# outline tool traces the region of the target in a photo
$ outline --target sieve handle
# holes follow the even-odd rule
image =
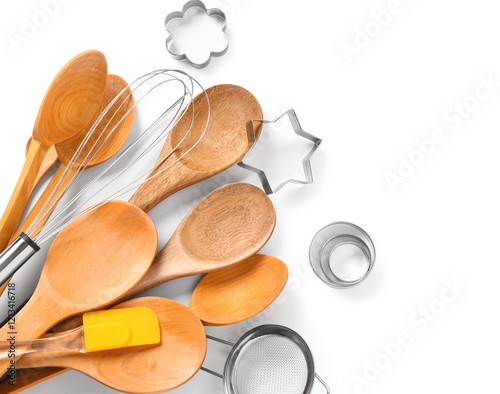
[[[228,341],[223,340],[218,338],[207,335],[206,334],[207,339],[209,339],[232,347],[235,345],[234,344]],[[223,375],[222,375],[204,367],[201,367],[200,369],[221,379],[223,379]]]
[[[316,379],[326,388],[327,392],[327,394],[330,394],[330,389],[329,387],[323,379],[317,374],[315,374]]]

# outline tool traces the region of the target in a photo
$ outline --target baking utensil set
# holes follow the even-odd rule
[[[195,79],[180,70],[156,70],[145,75],[128,85],[120,76],[108,75],[106,60],[100,52],[90,51],[76,57],[61,70],[46,94],[31,138],[28,142],[26,164],[1,222],[0,248],[8,246],[0,256],[0,284],[7,285],[12,274],[53,237],[37,288],[26,306],[9,316],[9,321],[0,330],[0,342],[13,334],[18,351],[15,360],[15,369],[39,368],[37,374],[25,378],[24,371],[18,371],[19,385],[0,384],[0,392],[19,392],[71,368],[81,372],[116,390],[132,393],[158,393],[175,389],[193,377],[202,366],[206,353],[206,336],[202,326],[222,326],[242,322],[260,313],[278,297],[287,282],[288,268],[276,257],[255,254],[268,242],[275,228],[276,214],[271,200],[262,189],[243,183],[228,184],[207,195],[186,216],[158,255],[156,228],[146,213],[177,191],[207,179],[241,162],[260,137],[264,120],[259,103],[251,93],[237,85],[218,85],[205,90]],[[315,375],[311,352],[302,338],[291,330],[280,326],[263,326],[250,331],[233,348],[223,375],[208,371],[223,378],[225,393],[310,393]],[[194,291],[189,308],[172,301],[156,297],[136,298],[142,293],[171,280],[206,273]],[[33,189],[57,160],[62,163],[23,222],[16,228]],[[129,137],[136,112],[150,105],[151,100],[162,105],[161,111],[146,122],[138,137]],[[106,162],[103,170],[81,186],[76,195],[61,203],[63,196],[84,170]],[[147,314],[145,332],[119,312],[129,310]],[[162,141],[163,147],[155,164],[147,163],[149,153]],[[0,369],[6,371],[11,363],[7,358],[0,358]],[[300,130],[301,135],[312,140],[317,148],[322,141]],[[161,100],[155,95],[164,88],[170,100]],[[308,179],[304,183],[312,181],[310,166],[304,165]],[[116,200],[135,190],[128,202]],[[128,174],[138,168],[141,176]]]

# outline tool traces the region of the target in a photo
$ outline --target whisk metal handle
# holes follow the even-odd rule
[[[37,252],[41,249],[31,238],[29,238],[25,233],[21,233],[17,239],[0,255],[0,286],[6,283],[17,270]]]

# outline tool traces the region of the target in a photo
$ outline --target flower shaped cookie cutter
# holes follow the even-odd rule
[[[260,119],[252,119],[251,123],[254,136],[254,141],[256,141],[255,134],[255,122],[263,124],[270,124],[275,123],[285,116],[288,116],[293,128],[293,130],[297,135],[313,142],[313,147],[305,157],[302,162],[303,165],[305,180],[290,179],[282,183],[275,188],[272,187],[266,174],[263,170],[249,165],[243,162],[238,163],[238,166],[257,174],[267,195],[276,193],[287,184],[292,183],[304,185],[314,183],[313,174],[310,160],[311,158],[322,142],[322,140],[304,131],[301,126],[294,110],[291,109],[271,121]]]
[[[220,57],[226,54],[229,48],[229,40],[226,34],[226,30],[227,26],[226,17],[222,10],[215,8],[208,9],[202,1],[198,0],[189,0],[184,6],[182,10],[173,12],[168,15],[165,20],[165,27],[169,35],[166,41],[167,50],[172,57],[177,60],[185,60],[193,67],[199,69],[207,67],[210,63],[213,57]],[[222,31],[227,43],[223,49],[219,51],[211,51],[208,57],[205,61],[199,62],[194,61],[189,57],[187,53],[180,53],[175,50],[174,38],[170,29],[169,31],[169,25],[172,20],[177,19],[183,19],[188,11],[193,8],[200,8],[207,16],[221,19],[223,23]]]

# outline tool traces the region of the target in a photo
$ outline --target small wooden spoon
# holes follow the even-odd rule
[[[87,170],[108,160],[118,152],[125,142],[131,130],[134,117],[133,100],[127,82],[117,75],[108,75],[105,92],[96,117],[95,121],[108,106],[120,93],[124,91],[115,104],[110,108],[89,137],[77,159],[73,158],[83,142],[88,135],[91,125],[73,138],[55,145],[56,152],[61,164],[42,194],[14,235],[11,240],[12,241],[30,226],[40,213],[48,212],[50,206],[61,198],[73,178],[81,171],[80,166],[85,164]],[[38,220],[32,234],[36,236],[51,215],[47,215],[44,220]],[[121,123],[118,122],[125,116]]]
[[[285,263],[275,257],[264,255],[255,255],[241,263],[225,269],[207,274],[197,286],[193,294],[189,307],[200,319],[205,326],[223,326],[235,324],[249,319],[265,310],[281,293],[288,279],[288,269]]]
[[[200,368],[204,359],[206,350],[206,341],[203,329],[199,330],[199,321],[193,322],[185,310],[163,312],[160,308],[155,309],[156,304],[166,303],[179,308],[178,304],[168,300],[152,298],[140,298],[125,302],[116,307],[144,306],[154,310],[159,319],[162,332],[162,341],[159,347],[133,350],[127,349],[86,354],[70,354],[57,351],[27,354],[18,363],[18,368],[33,368],[58,366],[78,370],[108,386],[117,390],[134,393],[158,393],[175,389],[189,380]],[[281,293],[286,283],[288,275],[287,266],[280,260],[271,256],[257,255],[236,266],[207,274],[196,287],[192,297],[189,309],[202,320],[204,325],[221,326],[239,323],[255,316],[271,305]],[[166,324],[178,327],[175,338],[165,328]],[[151,360],[156,360],[152,368]],[[130,373],[138,371],[137,376]],[[186,316],[181,321],[180,316]],[[143,382],[148,382],[145,388]]]
[[[16,337],[20,341],[38,338],[60,321],[83,312],[104,307],[114,302],[130,290],[144,275],[152,263],[157,247],[157,237],[153,222],[143,211],[128,203],[120,201],[112,201],[90,212],[61,231],[50,247],[38,285],[32,297],[23,309],[0,330],[0,338],[8,338],[8,332],[17,332]],[[9,360],[0,360],[0,370],[5,371],[9,364]]]
[[[41,166],[38,172],[32,191],[36,188],[39,183],[58,161],[57,150],[56,152],[55,146],[52,145],[47,152],[44,158]],[[30,145],[31,145],[32,138],[31,136],[28,140],[26,147],[26,155],[28,154]]]
[[[98,108],[104,93],[107,76],[107,67],[106,60],[103,54],[97,51],[88,51],[79,55],[66,64],[52,82],[45,95],[38,113],[32,136],[32,141],[22,171],[0,222],[0,251],[4,250],[16,228],[32,192],[40,168],[47,152],[52,145],[66,140],[76,135],[92,121]]]
[[[203,326],[194,313],[184,306],[173,301],[162,298],[152,297],[147,297],[128,301],[116,306],[120,308],[139,307],[146,307],[154,311],[159,320],[161,333],[161,342],[159,346],[145,346],[84,354],[78,353],[70,353],[56,350],[38,353],[27,354],[17,361],[17,368],[33,368],[49,366],[55,366],[77,370],[112,388],[123,392],[145,394],[162,393],[177,388],[189,380],[198,372],[205,358],[207,345]]]
[[[255,124],[255,138],[252,129],[252,119],[262,119],[262,111],[258,102],[252,94],[239,86],[231,85],[218,85],[205,90],[210,102],[210,114],[209,123],[204,135],[198,144],[183,159],[172,165],[172,163],[180,157],[197,142],[205,128],[208,117],[208,104],[204,93],[199,94],[194,100],[194,120],[193,125],[186,138],[169,158],[155,168],[150,176],[166,169],[162,174],[143,184],[128,201],[148,212],[166,198],[180,190],[218,174],[242,160],[248,151],[259,137],[262,129],[260,123]],[[169,134],[159,157],[158,163],[180,143],[185,136],[193,119],[192,105],[188,109]]]

